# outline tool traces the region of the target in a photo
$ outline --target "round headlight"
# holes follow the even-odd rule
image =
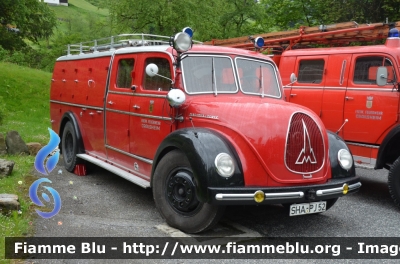
[[[177,33],[174,38],[174,48],[179,52],[185,52],[191,48],[192,44],[192,40],[188,34],[184,32],[179,32],[181,33]]]
[[[167,95],[167,99],[171,107],[178,107],[182,105],[185,101],[186,97],[184,92],[181,90],[176,88],[170,90]]]
[[[352,156],[348,150],[344,149],[340,149],[338,152],[338,160],[340,165],[343,169],[348,170],[352,167],[353,163],[353,159]]]
[[[233,160],[231,156],[226,153],[219,153],[215,159],[215,165],[217,169],[217,171],[220,176],[228,178],[229,177],[233,175],[235,169],[235,165]]]

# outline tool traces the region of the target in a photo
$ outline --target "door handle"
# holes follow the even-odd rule
[[[296,94],[290,94],[290,97],[294,97],[298,95]]]
[[[108,104],[113,105],[115,103],[110,100],[108,103]]]
[[[92,112],[90,112],[89,115],[94,115],[94,113]]]
[[[91,79],[89,80],[88,81],[88,87],[91,88],[91,83],[93,83],[94,84],[93,87],[95,87],[95,82],[95,81]]]
[[[355,98],[351,97],[347,97],[346,95],[345,99],[348,100],[353,100]]]
[[[136,105],[134,105],[133,108],[136,109],[140,109],[140,106]]]

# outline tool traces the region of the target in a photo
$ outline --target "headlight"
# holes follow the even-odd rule
[[[232,176],[234,172],[235,166],[234,162],[231,156],[226,153],[219,153],[215,159],[215,165],[217,169],[217,171],[220,176],[228,178],[228,177]]]
[[[338,152],[338,160],[340,165],[343,169],[348,170],[352,167],[353,163],[353,159],[352,156],[348,150],[344,149],[340,149]]]
[[[186,33],[184,32],[180,32],[174,36],[174,48],[179,52],[185,52],[189,50],[191,48],[192,44],[192,40],[190,36]]]

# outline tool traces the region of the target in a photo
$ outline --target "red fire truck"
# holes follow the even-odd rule
[[[261,35],[265,43],[259,50],[271,53],[273,60],[277,63],[284,84],[288,84],[284,88],[287,101],[303,105],[314,111],[323,121],[327,129],[334,131],[339,131],[339,135],[344,138],[353,153],[356,166],[363,168],[378,169],[385,168],[389,170],[388,184],[390,193],[396,205],[400,206],[400,86],[398,81],[400,74],[400,43],[399,32],[400,22],[392,23],[381,23],[360,25],[354,22],[346,22],[337,24],[314,27],[302,27],[298,30],[281,32],[275,32]],[[252,43],[247,36],[233,39],[211,41],[207,44],[228,46],[246,49],[253,49]],[[325,48],[315,48],[316,44],[320,46],[330,46]],[[376,45],[378,41],[382,42],[386,39],[385,44]],[[361,46],[356,43],[365,44]],[[375,45],[370,44],[375,41]]]
[[[93,163],[144,188],[152,188],[156,206],[169,225],[190,233],[198,233],[211,227],[220,219],[225,205],[246,204],[285,204],[291,216],[323,212],[330,208],[340,196],[359,190],[361,183],[355,173],[354,161],[350,152],[343,140],[334,133],[328,132],[318,116],[308,109],[285,101],[280,77],[275,64],[270,58],[256,52],[239,49],[193,44],[190,28],[171,37],[166,37],[142,34],[122,35],[103,40],[68,46],[68,55],[58,58],[53,73],[50,97],[52,127],[60,136],[64,165],[67,170],[79,173],[79,166],[85,162]]]

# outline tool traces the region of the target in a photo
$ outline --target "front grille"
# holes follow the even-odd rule
[[[325,154],[324,143],[321,131],[313,119],[309,116],[303,113],[295,113],[292,117],[290,123],[286,141],[285,162],[287,168],[293,172],[302,174],[315,172],[321,169],[324,163]]]

